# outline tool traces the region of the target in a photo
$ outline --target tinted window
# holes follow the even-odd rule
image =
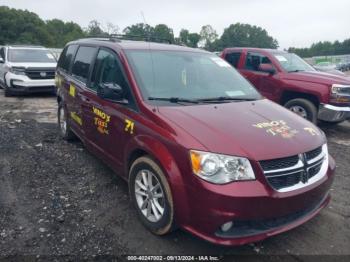
[[[113,52],[102,49],[99,52],[96,59],[91,79],[91,89],[96,90],[100,84],[105,84],[112,83],[117,84],[127,91],[127,83],[122,72],[121,68],[116,55]]]
[[[71,45],[67,47],[66,47],[62,53],[58,62],[58,67],[68,72],[69,72],[70,66],[75,53],[77,48],[77,45]]]
[[[96,48],[92,47],[85,47],[81,46],[78,50],[73,64],[72,71],[72,75],[76,77],[83,82],[86,83],[88,76],[90,65],[94,57]]]
[[[252,53],[248,52],[247,55],[246,59],[246,63],[245,68],[250,70],[259,71],[259,65],[262,63],[271,64],[271,62],[269,58],[261,54],[257,53]]]
[[[240,58],[241,54],[240,52],[233,52],[235,53],[230,53],[225,56],[225,58],[227,61],[228,62],[233,66],[237,68]]]

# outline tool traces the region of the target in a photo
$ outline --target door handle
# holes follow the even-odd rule
[[[90,99],[84,96],[81,96],[82,101],[85,102],[90,102]]]

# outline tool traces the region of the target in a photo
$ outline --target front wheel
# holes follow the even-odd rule
[[[310,101],[306,99],[301,98],[297,98],[289,101],[285,104],[285,107],[300,116],[306,119],[315,124],[317,123],[317,111],[318,113],[316,106]]]
[[[131,166],[129,176],[129,187],[131,199],[137,211],[138,216],[142,223],[148,230],[157,235],[163,235],[172,231],[174,227],[174,209],[171,191],[165,175],[157,163],[149,157],[145,156],[137,159]]]

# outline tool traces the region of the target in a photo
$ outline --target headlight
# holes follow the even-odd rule
[[[245,158],[211,153],[191,150],[190,155],[192,166],[192,170],[194,174],[207,181],[217,184],[223,184],[235,181],[250,180],[254,180],[255,176],[251,166],[249,160]]]
[[[17,67],[10,67],[9,70],[11,73],[18,75],[25,75],[25,68]]]
[[[331,90],[332,93],[334,94],[338,94],[343,92],[343,89],[350,89],[350,85],[349,85],[333,84]]]

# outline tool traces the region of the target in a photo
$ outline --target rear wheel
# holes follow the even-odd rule
[[[310,101],[306,99],[301,98],[297,98],[289,101],[285,104],[285,107],[300,116],[306,119],[315,124],[317,123],[317,109],[315,105]]]
[[[67,120],[67,111],[65,107],[63,102],[61,101],[58,106],[58,125],[60,134],[63,139],[68,140],[72,140],[75,138],[75,134],[72,132],[69,124]]]
[[[149,157],[145,156],[137,159],[132,165],[130,169],[129,180],[130,197],[137,211],[138,216],[142,223],[148,230],[157,235],[163,235],[172,231],[174,227],[174,209],[171,191],[165,175],[157,163]]]

